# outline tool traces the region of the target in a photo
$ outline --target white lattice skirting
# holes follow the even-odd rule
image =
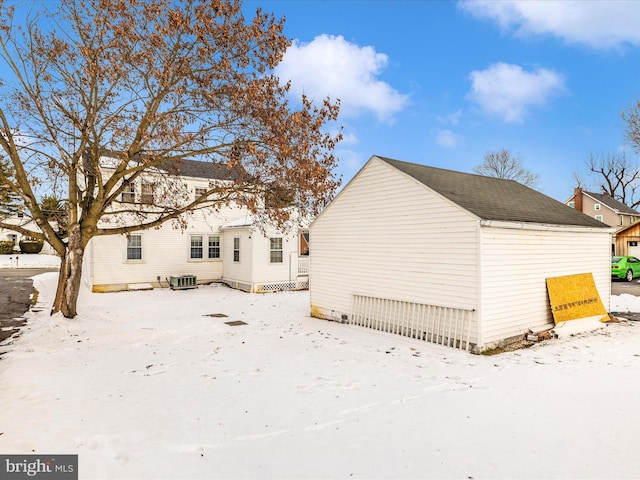
[[[286,282],[256,285],[255,292],[259,293],[264,292],[289,291],[294,290],[304,290],[308,289],[308,280],[303,282]]]
[[[423,340],[429,342],[469,351],[472,346],[470,342],[471,334],[471,323],[473,310],[431,305],[411,302],[364,296],[354,295],[354,302],[353,311],[349,323],[386,332]]]

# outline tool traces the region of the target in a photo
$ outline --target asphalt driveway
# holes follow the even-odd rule
[[[24,325],[24,320],[21,316],[29,309],[31,302],[31,295],[33,292],[33,284],[32,277],[41,273],[52,271],[56,271],[56,269],[29,268],[27,269],[0,269],[0,342],[15,334],[20,326]]]
[[[614,295],[629,294],[637,296],[640,296],[640,279],[634,279],[631,283],[623,280],[612,280],[611,285],[611,294]]]

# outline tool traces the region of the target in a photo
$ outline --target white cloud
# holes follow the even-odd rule
[[[547,34],[559,37],[568,42],[588,45],[593,48],[607,48],[618,47],[625,43],[640,45],[640,3],[636,0],[598,0],[586,1],[564,0],[549,1],[487,0],[464,0],[458,3],[459,8],[478,18],[494,20],[503,30],[511,31],[520,36]]]
[[[471,72],[470,77],[472,85],[468,98],[478,104],[485,112],[502,117],[506,122],[516,122],[521,121],[526,109],[532,106],[544,105],[549,97],[565,90],[563,76],[551,70],[539,68],[529,72],[514,64],[497,63],[484,70]]]
[[[377,53],[372,46],[361,47],[347,41],[341,36],[333,36],[322,34],[309,43],[303,43],[296,41],[290,46],[281,62],[276,68],[276,73],[283,81],[292,80],[292,93],[300,94],[304,93],[311,99],[320,100],[328,96],[341,101],[341,116],[355,116],[364,112],[372,112],[381,120],[389,120],[407,105],[408,96],[401,94],[386,83],[377,78],[387,65],[389,59],[385,54]]]
[[[443,130],[439,130],[437,134],[437,138],[436,138],[438,145],[449,148],[457,146],[462,140],[462,138],[460,135],[456,134],[450,130],[445,129]]]
[[[442,116],[438,116],[437,119],[440,123],[446,124],[457,125],[459,122],[462,116],[462,110],[458,110],[450,114]]]

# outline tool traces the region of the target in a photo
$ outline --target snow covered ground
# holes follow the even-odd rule
[[[629,322],[607,325],[598,332],[540,343],[529,349],[492,356],[479,356],[406,338],[310,318],[308,291],[253,295],[215,285],[182,291],[161,290],[97,294],[81,291],[78,317],[72,320],[46,315],[55,290],[56,272],[35,277],[39,300],[21,337],[0,350],[8,352],[0,357],[0,453],[79,454],[80,479],[347,478],[639,478],[638,440],[640,436],[640,324]],[[638,298],[624,294],[612,300],[613,311],[640,311]],[[243,321],[246,325],[230,326],[229,321]]]
[[[60,257],[54,255],[40,254],[15,254],[11,255],[0,255],[0,269],[5,268],[39,268],[60,267]]]

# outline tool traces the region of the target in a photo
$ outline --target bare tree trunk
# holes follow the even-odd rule
[[[63,257],[62,257],[56,294],[51,313],[61,312],[67,318],[74,318],[77,314],[77,302],[81,283],[82,265],[84,250],[80,229],[77,224],[69,231],[67,251]]]

